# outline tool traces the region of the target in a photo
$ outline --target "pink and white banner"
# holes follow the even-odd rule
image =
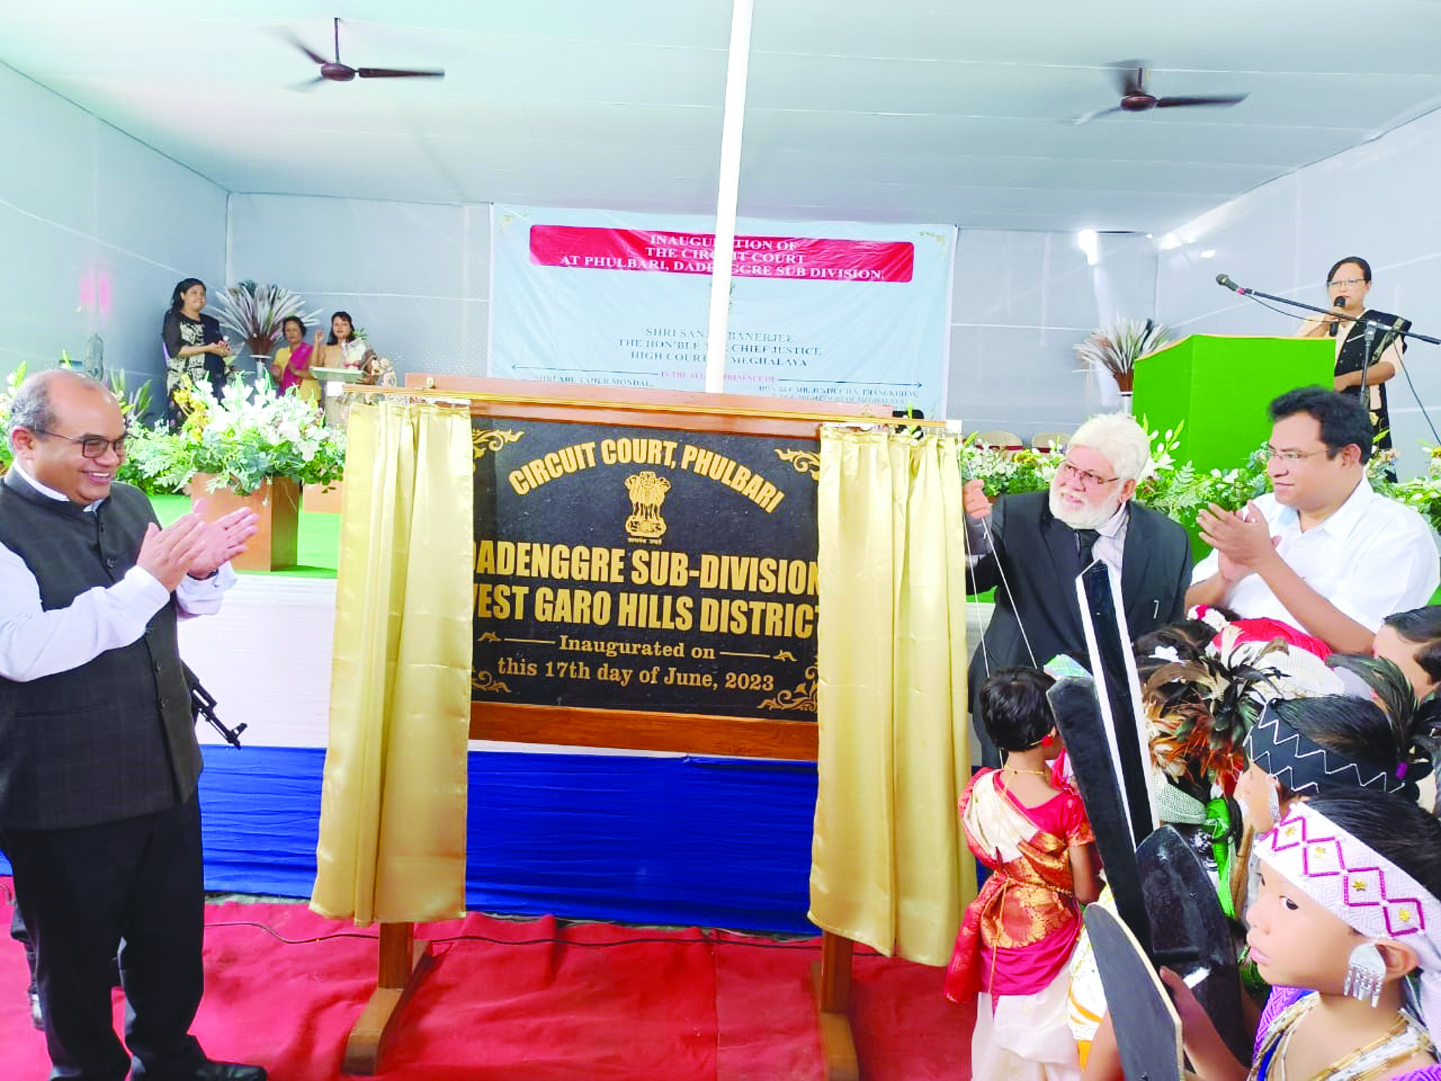
[[[951,269],[955,237],[954,226],[740,220],[737,225],[725,390],[734,393],[921,408],[930,417],[943,416],[948,362]],[[497,206],[492,207],[492,276],[489,374],[500,377],[683,390],[703,390],[713,239],[707,218]]]

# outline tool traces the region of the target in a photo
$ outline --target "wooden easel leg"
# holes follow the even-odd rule
[[[853,942],[845,937],[824,931],[822,943],[822,959],[819,965],[811,965],[813,987],[818,1009],[818,1025],[826,1068],[827,1081],[859,1081],[859,1067],[848,1015],[852,969]]]
[[[367,1075],[378,1072],[380,1059],[388,1042],[398,1026],[399,1015],[433,962],[429,941],[415,941],[413,923],[382,923],[380,927],[377,986],[360,1017],[352,1029],[346,1045],[341,1073]]]

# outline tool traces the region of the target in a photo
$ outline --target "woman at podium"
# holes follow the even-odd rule
[[[1338,392],[1358,395],[1370,411],[1378,450],[1390,450],[1392,443],[1385,385],[1400,369],[1406,340],[1390,329],[1409,330],[1410,322],[1393,315],[1366,307],[1366,298],[1373,282],[1369,262],[1357,256],[1348,256],[1337,262],[1330,270],[1326,285],[1333,312],[1305,320],[1296,335],[1304,337],[1334,337],[1337,345],[1333,387]],[[1381,325],[1372,327],[1370,357],[1366,357],[1366,321]],[[1362,393],[1363,363],[1366,389]]]

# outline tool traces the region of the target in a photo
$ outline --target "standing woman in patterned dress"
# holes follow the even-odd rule
[[[208,381],[218,400],[231,369],[230,348],[215,317],[201,314],[206,302],[206,287],[202,281],[194,277],[181,280],[174,288],[170,308],[165,315],[162,332],[166,361],[167,418],[172,427],[178,427],[184,419],[175,400],[175,389],[189,376],[197,382]]]

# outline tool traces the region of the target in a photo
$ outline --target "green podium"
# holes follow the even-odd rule
[[[1135,365],[1132,414],[1152,431],[1180,430],[1178,459],[1205,469],[1237,467],[1269,439],[1271,425],[1266,406],[1281,393],[1306,385],[1332,386],[1335,352],[1332,338],[1312,339],[1191,335],[1144,358]]]

